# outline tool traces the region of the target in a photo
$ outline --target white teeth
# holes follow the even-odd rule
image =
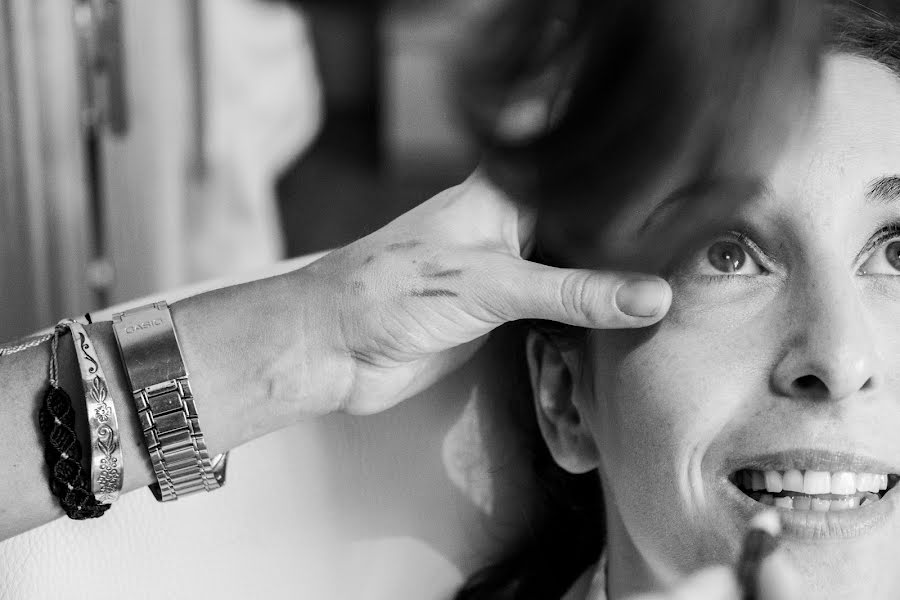
[[[857,502],[855,497],[848,497],[846,498],[836,499],[832,500],[829,509],[831,511],[837,511],[848,510],[857,507]]]
[[[754,470],[752,473],[751,489],[755,491],[758,490],[762,490],[766,489],[764,476],[763,476],[762,472]]]
[[[855,475],[856,483],[856,487],[858,491],[865,492],[871,491],[870,487],[871,488],[873,481],[874,476],[869,473],[859,473]]]
[[[881,491],[886,490],[889,484],[888,474],[862,473],[855,473],[847,471],[839,471],[832,473],[825,471],[791,469],[783,472],[772,470],[765,471],[745,469],[737,473],[734,480],[737,485],[747,492],[754,492],[751,497],[758,498],[758,502],[771,506],[799,510],[810,510],[819,512],[848,510],[880,500]],[[829,493],[831,498],[820,498]],[[799,492],[796,496],[789,492]]]
[[[829,472],[808,470],[804,474],[803,492],[807,494],[826,494],[830,492],[831,484],[831,476]]]
[[[803,492],[804,480],[804,475],[798,470],[792,469],[785,472],[782,479],[783,489],[785,491],[790,491]]]
[[[857,490],[865,492],[875,492],[879,491],[879,476],[872,473],[860,473],[856,475],[857,483]]]
[[[879,474],[871,474],[870,491],[877,494],[880,489],[881,478]]]
[[[781,508],[800,510],[811,510],[819,512],[850,510],[874,501],[879,498],[871,493],[862,496],[854,495],[836,499],[827,499],[801,495],[793,497],[789,496],[776,497],[771,494],[765,493],[760,496],[759,502],[764,504]]]
[[[840,495],[851,495],[856,493],[857,489],[856,482],[856,478],[854,474],[850,472],[836,472],[831,475],[830,493]]]
[[[782,492],[783,489],[782,478],[781,474],[777,471],[768,470],[764,472],[765,489],[769,492],[776,493]]]
[[[808,496],[798,496],[794,498],[793,506],[795,510],[810,510],[811,506],[811,498]]]
[[[817,498],[811,498],[811,510],[818,512],[824,512],[828,511],[830,506],[831,502],[830,500],[821,499]]]
[[[775,497],[774,500],[774,506],[783,508],[794,509],[794,499],[791,497]]]

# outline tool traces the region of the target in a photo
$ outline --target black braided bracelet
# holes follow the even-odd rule
[[[75,415],[69,395],[58,384],[55,377],[55,356],[58,332],[54,337],[51,364],[51,384],[38,415],[39,426],[44,438],[44,456],[50,475],[50,489],[59,500],[69,518],[80,520],[102,516],[111,505],[99,504],[88,486],[88,480],[81,462],[83,452],[75,431]]]
[[[82,449],[74,430],[75,414],[68,394],[60,388],[51,386],[39,411],[39,424],[45,440],[44,453],[46,462],[50,472],[50,487],[70,518],[79,520],[98,517],[104,514],[110,505],[98,504],[87,486],[87,481],[81,461]]]

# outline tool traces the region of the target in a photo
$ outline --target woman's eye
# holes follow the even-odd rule
[[[763,251],[749,237],[738,231],[728,231],[697,248],[684,260],[677,262],[670,273],[674,277],[697,278],[701,280],[716,280],[720,282],[737,277],[764,275],[769,273],[767,258]]]
[[[763,270],[743,244],[735,240],[719,240],[710,245],[707,249],[705,258],[699,266],[700,272],[705,275],[755,275],[762,274]]]
[[[900,240],[893,239],[879,246],[859,269],[860,273],[865,274],[894,275],[900,275]]]

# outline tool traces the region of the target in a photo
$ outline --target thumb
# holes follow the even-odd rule
[[[500,276],[486,279],[496,289],[492,296],[500,303],[501,313],[510,314],[512,319],[544,319],[581,327],[600,329],[631,328],[648,326],[659,321],[667,312],[671,303],[671,289],[663,279],[649,275],[557,268],[510,257],[508,263],[495,271]]]

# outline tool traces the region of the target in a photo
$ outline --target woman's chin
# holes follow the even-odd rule
[[[885,586],[893,586],[895,557],[900,549],[900,485],[895,485],[883,492],[879,499],[853,508],[831,511],[775,506],[753,498],[726,477],[714,483],[716,495],[721,498],[728,530],[734,531],[737,539],[743,535],[751,518],[762,511],[775,509],[783,527],[778,549],[787,556],[799,575],[804,589],[803,597],[829,599],[858,598],[900,598],[900,589],[885,590]],[[740,546],[737,540],[733,547]]]

